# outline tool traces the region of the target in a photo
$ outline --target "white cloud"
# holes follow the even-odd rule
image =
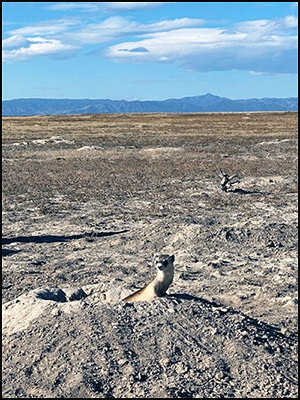
[[[77,52],[79,48],[77,47],[64,44],[60,41],[55,39],[46,39],[39,37],[29,38],[23,40],[21,47],[15,48],[12,49],[13,40],[4,43],[4,50],[2,50],[2,60],[9,63],[25,61],[33,57],[45,57],[45,56],[57,59],[61,59],[71,57]],[[15,42],[21,39],[19,38],[15,38]],[[9,47],[7,46],[11,46],[9,50],[5,50]]]
[[[118,10],[132,10],[149,9],[159,7],[165,4],[169,4],[170,3],[162,2],[107,2],[106,4],[108,8]]]
[[[20,35],[14,35],[2,41],[2,49],[7,50],[14,50],[23,47],[27,47],[31,44],[30,43],[24,36]]]
[[[61,43],[58,47],[59,53],[62,53],[61,49],[78,49],[78,46],[82,46],[88,44],[99,44],[109,42],[128,35],[138,35],[150,32],[159,32],[163,30],[168,30],[177,29],[181,27],[187,27],[201,25],[205,21],[198,19],[183,18],[171,20],[165,20],[148,24],[141,24],[137,22],[117,16],[113,16],[106,19],[99,23],[87,24],[84,25],[79,19],[66,19],[47,21],[31,25],[8,31],[11,36],[3,40],[3,49],[6,50],[3,54],[3,61],[14,61],[26,60],[31,57],[35,57],[36,53],[32,51],[32,43],[35,37],[44,39],[46,44],[44,44],[44,55],[47,55],[47,49],[52,40],[56,44]],[[68,51],[68,54],[75,54],[75,51]],[[49,55],[53,56],[52,49]],[[42,42],[38,38],[36,42]],[[8,54],[10,50],[13,54]],[[28,50],[29,46],[31,50]]]
[[[99,2],[58,2],[60,3],[55,3],[47,7],[51,10],[58,11],[65,11],[77,9],[79,10],[92,12],[94,11],[98,11],[99,7]]]
[[[46,57],[57,58],[70,57],[76,54],[79,49],[86,45],[97,45],[110,42],[118,43],[104,49],[89,50],[89,54],[107,57],[115,61],[134,63],[146,63],[150,62],[165,63],[176,63],[187,70],[195,70],[204,72],[236,69],[250,71],[254,73],[297,73],[297,55],[298,50],[297,35],[298,20],[293,14],[281,19],[245,21],[226,28],[206,28],[202,27],[206,22],[200,19],[184,18],[165,20],[149,23],[140,23],[131,19],[114,16],[109,17],[98,23],[89,23],[90,19],[71,18],[37,23],[7,32],[12,36],[3,40],[3,62],[15,62],[28,60],[33,57]],[[52,6],[79,7],[89,4],[94,6],[104,4],[121,9],[131,7],[135,10],[139,7],[148,7],[164,3],[133,3],[56,3]]]
[[[275,21],[263,20],[246,22],[235,25],[231,29],[211,28],[189,28],[144,34],[138,41],[120,43],[109,47],[106,51],[105,56],[117,61],[141,63],[150,62],[169,62],[176,63],[185,69],[205,72],[237,69],[256,72],[273,73],[297,73],[297,62],[298,44],[296,34],[292,31],[296,26],[297,19],[290,17]],[[135,52],[131,50],[139,47],[147,49],[147,52]]]
[[[284,18],[284,22],[287,27],[293,28],[297,28],[298,26],[298,18],[292,15],[288,16]]]
[[[13,35],[35,35],[39,36],[48,35],[55,35],[69,30],[71,26],[78,24],[77,20],[65,19],[61,19],[59,20],[55,20],[45,21],[32,25],[27,26],[20,28],[8,31],[6,33]]]
[[[74,9],[81,10],[87,12],[95,12],[100,10],[108,12],[111,11],[133,11],[137,10],[146,9],[145,10],[159,7],[170,3],[164,2],[59,2],[51,5],[47,8],[54,10],[66,11]]]
[[[127,35],[139,35],[151,32],[158,32],[177,29],[183,27],[202,25],[205,21],[198,19],[194,19],[184,18],[172,20],[165,20],[149,24],[141,24],[137,22],[117,16],[106,18],[102,23],[94,24],[89,24],[75,31],[68,33],[63,37],[70,41],[82,44],[98,44],[108,42]]]
[[[66,19],[46,21],[12,30],[6,32],[11,35],[34,36],[58,36],[61,38],[67,36],[70,41],[72,39],[81,41],[83,43],[101,43],[108,40],[112,40],[126,34],[138,34],[176,29],[184,27],[191,27],[201,25],[206,22],[200,19],[182,18],[171,20],[164,20],[148,24],[143,24],[118,16],[111,16],[99,23],[83,24],[78,20],[74,19]],[[91,42],[88,41],[91,36]]]
[[[48,57],[57,59],[64,58],[68,58],[76,54],[79,48],[76,44],[64,43],[59,36],[68,31],[71,27],[78,22],[74,19],[62,19],[56,20],[45,21],[16,29],[7,31],[11,36],[2,40],[2,61],[11,63],[15,62],[26,61],[32,58],[41,57]]]

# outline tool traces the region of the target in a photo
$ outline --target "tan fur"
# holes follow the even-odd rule
[[[126,302],[141,301],[147,301],[151,300],[156,297],[160,297],[166,294],[166,292],[173,280],[174,274],[174,268],[173,263],[175,259],[175,255],[160,255],[154,258],[154,263],[157,270],[157,274],[156,278],[144,287],[131,295],[130,295],[121,300]]]

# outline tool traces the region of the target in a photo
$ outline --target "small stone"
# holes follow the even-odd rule
[[[51,315],[55,317],[57,317],[61,315],[62,313],[62,311],[56,307],[51,310]]]

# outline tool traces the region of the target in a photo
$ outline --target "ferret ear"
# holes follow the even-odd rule
[[[175,258],[175,257],[176,256],[172,255],[169,257],[172,262],[174,262]]]

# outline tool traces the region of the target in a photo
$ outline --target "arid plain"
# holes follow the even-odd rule
[[[144,398],[219,398],[298,397],[297,307],[298,303],[298,112],[285,113],[132,114],[112,114],[2,118],[2,397],[7,398],[23,397]],[[167,296],[148,302],[121,303],[120,298],[142,287],[156,276],[151,257],[156,253],[175,254],[175,276]],[[240,182],[227,192],[220,190],[219,168],[231,174],[238,174]]]

